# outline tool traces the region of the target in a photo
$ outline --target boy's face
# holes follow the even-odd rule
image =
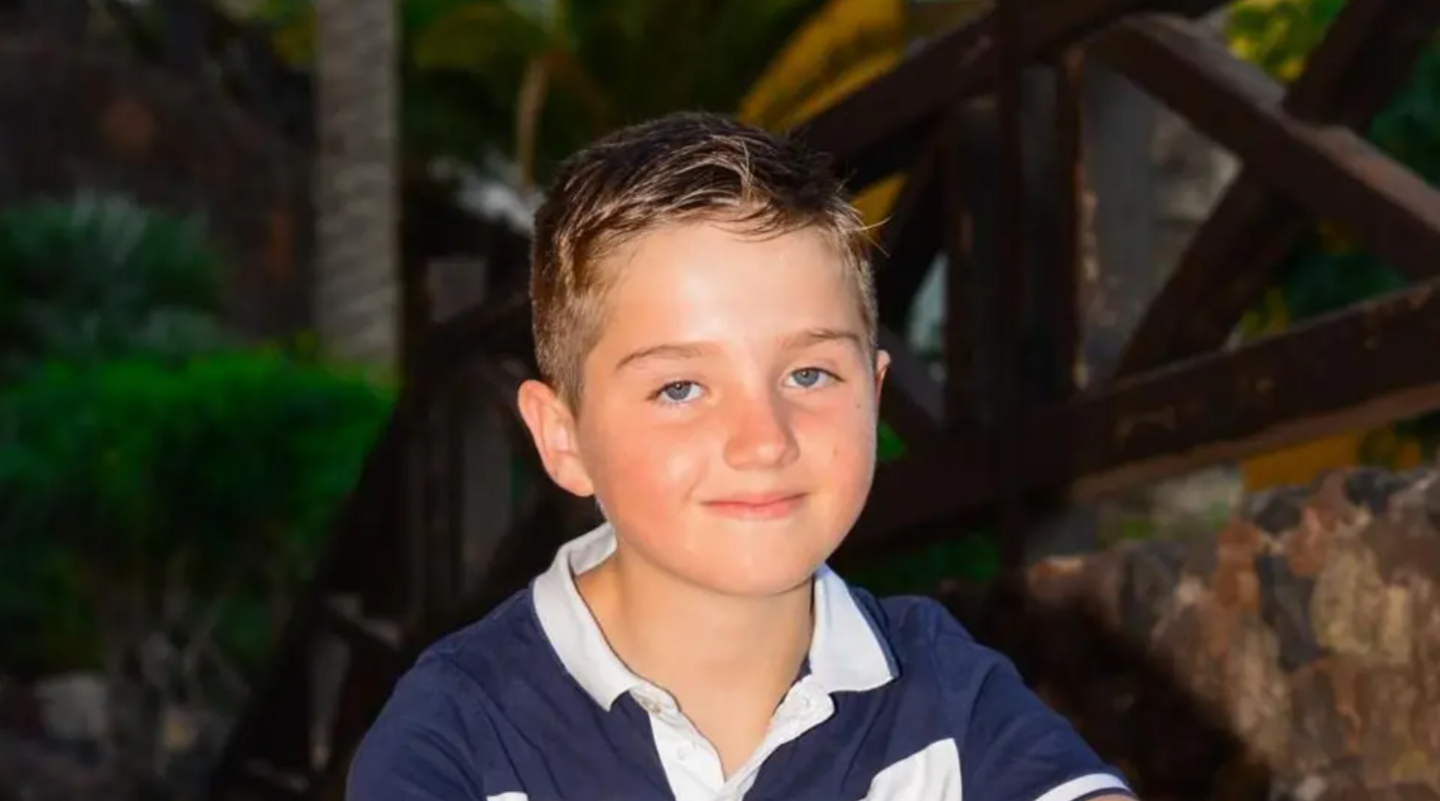
[[[572,492],[596,495],[627,556],[689,582],[729,594],[764,595],[800,586],[840,543],[862,509],[873,477],[878,395],[888,357],[870,358],[858,296],[840,254],[818,231],[802,230],[766,238],[752,237],[720,223],[695,223],[658,228],[616,251],[601,267],[617,278],[609,291],[602,335],[585,361],[580,414],[573,418],[546,388],[531,384],[522,393],[522,406],[553,478]]]

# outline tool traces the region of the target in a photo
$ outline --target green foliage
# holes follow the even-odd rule
[[[226,652],[227,665],[255,666],[268,646],[275,610],[312,564],[330,518],[349,489],[389,408],[389,391],[301,354],[239,349],[220,323],[223,262],[199,221],[176,217],[120,197],[89,194],[70,201],[37,200],[0,211],[0,501],[0,629],[6,632],[0,670],[28,674],[96,665],[101,658],[101,618],[125,610],[129,623],[166,636],[194,637],[200,628]],[[104,627],[112,659],[115,620],[107,617]]]
[[[496,153],[517,154],[519,122],[526,114],[525,75],[542,64],[546,77],[538,92],[533,146],[536,178],[542,185],[560,159],[609,129],[681,108],[733,112],[789,38],[825,4],[825,0],[729,0],[723,3],[674,2],[670,0],[612,0],[602,3],[563,0],[396,0],[401,29],[403,97],[402,129],[407,155],[420,160],[446,156],[489,171]],[[312,63],[315,25],[312,5],[304,0],[267,0],[257,16],[274,27],[279,48],[294,64]],[[852,54],[857,59],[873,54],[874,47]],[[797,92],[796,103],[809,98]]]
[[[891,461],[903,457],[906,451],[905,444],[898,434],[887,424],[882,420],[879,424],[877,435],[877,451],[878,461],[882,462]]]
[[[1231,49],[1239,57],[1259,67],[1283,82],[1289,82],[1299,75],[1309,54],[1318,46],[1330,24],[1347,0],[1242,0],[1231,8],[1226,20],[1226,35]]]
[[[254,615],[255,599],[297,582],[308,570],[323,539],[327,522],[350,487],[390,407],[387,395],[362,379],[269,352],[216,354],[174,365],[148,356],[86,363],[50,361],[32,371],[0,400],[0,547],[8,556],[0,566],[0,627],[8,631],[5,658],[23,655],[39,664],[6,666],[13,669],[55,669],[94,657],[95,612],[105,590],[153,596],[179,573],[181,590],[191,603],[239,602],[234,613]]]
[[[13,376],[26,362],[37,357],[89,359],[142,351],[178,357],[212,348],[224,340],[214,316],[220,305],[220,261],[199,222],[174,218],[117,196],[87,195],[72,201],[38,200],[0,211],[0,379]]]
[[[956,580],[978,584],[990,581],[1000,573],[1001,557],[997,538],[989,531],[962,533],[959,539],[889,559],[872,569],[849,577],[857,584],[878,595],[925,592],[933,591],[944,582]]]
[[[520,2],[513,0],[449,0],[449,11],[437,14],[415,39],[413,53],[420,77],[473,75],[483,87],[487,105],[503,111],[506,122],[524,116],[523,77],[539,61],[547,67],[548,80],[535,133],[536,176],[542,183],[560,159],[609,129],[679,109],[704,109],[733,112],[789,37],[823,5],[823,0],[734,0],[724,3],[679,3],[666,0],[617,0],[605,3],[574,3],[563,0]],[[493,140],[508,152],[517,151],[516,125],[496,131]]]

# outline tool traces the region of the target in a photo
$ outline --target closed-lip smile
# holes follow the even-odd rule
[[[796,510],[805,496],[804,492],[786,491],[737,493],[705,501],[703,505],[710,511],[726,517],[754,520],[771,520],[786,517]]]

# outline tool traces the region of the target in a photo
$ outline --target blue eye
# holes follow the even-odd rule
[[[824,385],[826,381],[834,379],[833,375],[827,371],[814,367],[809,368],[802,368],[791,372],[789,378],[795,385],[803,389],[812,389]]]
[[[656,394],[656,399],[663,403],[674,404],[681,404],[691,402],[697,398],[700,388],[698,384],[692,381],[676,381],[664,385]]]

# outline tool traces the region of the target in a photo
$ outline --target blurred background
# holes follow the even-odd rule
[[[1440,305],[1432,282],[1440,263],[1440,2],[1410,0],[933,0],[0,0],[0,801],[340,797],[346,757],[412,654],[524,584],[594,513],[547,486],[508,406],[532,368],[523,287],[531,216],[559,160],[606,131],[677,109],[708,109],[807,138],[835,155],[876,235],[885,346],[899,356],[884,406],[876,497],[836,567],[872,591],[938,595],[1132,776],[1145,799],[1440,799],[1440,489],[1431,490],[1440,424]]]

